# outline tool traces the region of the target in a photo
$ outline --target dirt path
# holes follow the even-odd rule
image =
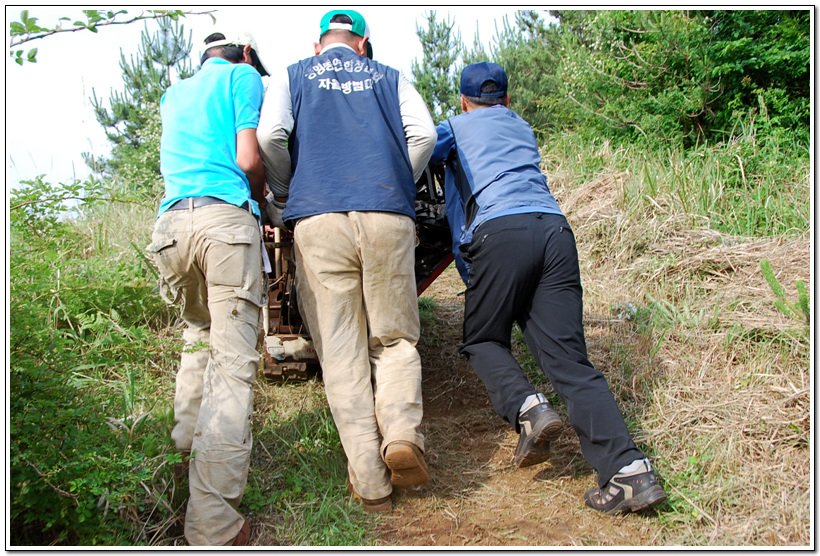
[[[657,544],[661,529],[656,515],[604,516],[583,507],[583,493],[595,484],[594,472],[581,455],[577,437],[566,422],[562,437],[552,445],[553,456],[549,462],[523,469],[514,469],[510,464],[518,437],[507,423],[494,413],[483,385],[457,351],[461,338],[463,298],[457,295],[463,288],[455,270],[451,269],[437,279],[423,296],[436,298],[435,318],[423,322],[422,339],[419,346],[423,364],[424,428],[427,444],[426,458],[430,472],[430,483],[413,489],[398,489],[394,494],[395,509],[377,526],[378,544],[400,546],[613,546]]]

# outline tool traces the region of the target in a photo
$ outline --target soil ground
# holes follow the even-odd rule
[[[522,469],[514,468],[511,463],[518,436],[506,422],[494,412],[483,384],[457,350],[461,339],[463,307],[463,297],[457,295],[464,289],[455,269],[451,268],[439,277],[423,295],[436,299],[432,319],[423,319],[422,339],[419,345],[423,368],[424,421],[423,428],[427,443],[425,455],[431,480],[423,486],[393,491],[394,511],[379,520],[376,533],[378,545],[409,546],[511,546],[523,547],[605,545],[654,545],[660,532],[654,512],[613,517],[600,514],[584,507],[583,493],[596,485],[595,473],[582,457],[577,437],[569,425],[562,407],[555,408],[564,418],[565,426],[561,436],[551,447],[553,455],[548,462]],[[595,343],[588,338],[591,360]]]

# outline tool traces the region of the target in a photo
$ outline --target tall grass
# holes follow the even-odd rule
[[[578,238],[584,284],[590,359],[605,373],[640,447],[652,456],[670,498],[660,514],[659,544],[716,545],[806,545],[810,539],[810,334],[804,313],[783,304],[786,299],[807,308],[810,251],[809,161],[805,148],[774,137],[762,139],[746,134],[731,142],[686,152],[672,149],[647,150],[605,142],[581,143],[574,137],[559,138],[544,147],[545,170]]]
[[[557,136],[546,143],[543,152],[545,166],[561,179],[570,178],[575,186],[592,181],[600,176],[625,171],[629,177],[618,201],[633,214],[647,214],[666,219],[672,215],[688,217],[690,226],[699,227],[705,224],[712,229],[738,236],[773,236],[805,234],[810,226],[810,163],[808,147],[776,133],[759,139],[752,130],[743,130],[744,134],[724,143],[687,150],[665,146],[629,145],[614,146],[608,140],[585,141],[577,136]]]
[[[61,220],[58,210],[46,207],[35,213],[12,211],[9,380],[11,449],[9,461],[11,513],[11,544],[26,545],[73,544],[130,544],[147,542],[144,524],[167,515],[166,460],[170,419],[169,382],[161,371],[166,368],[168,343],[156,330],[168,312],[154,294],[150,270],[137,258],[112,246],[99,232],[106,227],[91,220]]]

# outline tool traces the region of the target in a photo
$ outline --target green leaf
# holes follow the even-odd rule
[[[38,49],[34,48],[29,51],[27,56],[27,60],[32,63],[36,63],[36,57]]]
[[[774,303],[774,304],[783,314],[787,316],[791,316],[792,312],[783,300],[778,299]]]
[[[806,322],[809,323],[810,321],[810,316],[809,297],[806,288],[805,283],[801,280],[795,281],[798,292],[798,303],[797,305],[804,317]]]
[[[778,281],[775,276],[770,263],[767,259],[763,259],[760,263],[761,270],[767,282],[775,295],[780,299],[785,299],[786,295],[785,289],[783,287]]]

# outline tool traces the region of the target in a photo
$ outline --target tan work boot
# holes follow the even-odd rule
[[[384,456],[384,460],[391,472],[391,482],[394,486],[405,487],[414,486],[426,483],[429,479],[428,469],[421,450],[411,442],[403,441],[394,441],[387,446]]]

